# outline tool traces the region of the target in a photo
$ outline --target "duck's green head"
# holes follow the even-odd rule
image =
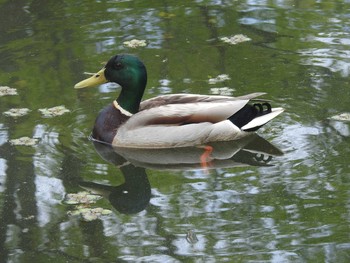
[[[120,85],[125,88],[131,85],[146,85],[147,77],[146,69],[143,63],[136,57],[132,55],[122,54],[113,56],[101,70],[96,73],[91,77],[80,82],[73,87],[77,89],[96,86],[108,82],[114,82]]]
[[[114,82],[118,84],[123,88],[117,100],[122,107],[132,113],[137,112],[139,107],[147,81],[147,73],[144,65],[136,56],[125,54],[121,54],[112,57],[102,69],[91,77],[78,83],[73,87],[77,89],[96,86],[108,82]]]

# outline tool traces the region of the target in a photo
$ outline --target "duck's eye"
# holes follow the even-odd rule
[[[123,67],[122,63],[118,62],[116,63],[114,64],[116,65],[114,65],[117,70],[123,68]]]

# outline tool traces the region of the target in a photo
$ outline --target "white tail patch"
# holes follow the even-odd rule
[[[282,108],[273,108],[270,113],[255,118],[241,128],[241,130],[248,130],[257,127],[259,127],[265,124],[283,112],[285,110]]]

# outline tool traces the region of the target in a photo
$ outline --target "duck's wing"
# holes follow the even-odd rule
[[[240,100],[237,100],[230,101],[222,101],[210,102],[180,103],[174,104],[174,103],[163,105],[164,106],[153,107],[143,110],[133,115],[123,126],[124,126],[131,130],[141,126],[156,125],[180,125],[198,123],[206,122],[215,123],[225,120],[237,112],[247,104],[249,100],[248,99]]]
[[[181,125],[185,124],[206,122],[215,123],[225,120],[232,116],[244,107],[249,101],[256,100],[255,98],[266,93],[253,93],[239,97],[217,96],[213,96],[186,94],[165,95],[145,101],[142,106],[143,110],[134,115],[126,124],[131,129],[132,129],[138,126],[157,125]],[[236,118],[248,118],[243,126],[239,126],[241,130],[245,130],[247,131],[257,129],[277,116],[285,110],[282,108],[272,108],[270,106],[270,112],[257,115],[250,119],[252,116],[247,117],[245,112],[241,112]],[[264,102],[266,100],[259,100],[260,102]],[[229,119],[234,123],[238,123]],[[160,104],[162,106],[156,106]]]
[[[257,93],[253,93],[237,97],[224,96],[214,95],[209,95],[187,94],[179,94],[163,95],[152,98],[141,102],[140,107],[140,111],[151,108],[156,107],[162,106],[170,104],[182,104],[193,103],[204,102],[208,103],[215,102],[234,101],[243,100],[251,100],[263,95],[267,93],[259,92]],[[267,101],[265,100],[259,100],[262,101]]]

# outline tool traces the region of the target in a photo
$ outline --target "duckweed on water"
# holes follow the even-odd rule
[[[44,117],[53,117],[63,115],[64,113],[71,112],[63,105],[54,107],[50,108],[46,108],[40,109],[39,110],[43,116]]]
[[[32,146],[36,145],[39,140],[34,138],[24,137],[20,137],[22,138],[14,139],[13,139],[9,141],[12,145],[15,145],[20,146],[18,145],[25,146]]]
[[[242,34],[237,34],[239,35],[235,35],[230,37],[222,37],[219,39],[225,43],[233,45],[240,44],[238,43],[246,42],[251,40],[250,38]]]
[[[124,46],[132,48],[143,47],[147,45],[147,44],[146,40],[140,40],[134,39],[132,40],[123,42]]]
[[[92,221],[98,219],[102,216],[111,214],[112,212],[112,211],[108,209],[104,209],[99,207],[95,208],[89,208],[81,206],[78,206],[76,210],[70,211],[67,214],[71,216],[75,216],[80,215],[84,221]]]
[[[220,82],[224,82],[224,81],[232,79],[226,74],[222,74],[218,75],[218,76],[214,78],[210,78],[208,81],[209,84],[215,84]]]
[[[231,96],[233,93],[233,89],[232,89],[228,87],[220,87],[216,88],[212,88],[210,89],[210,93],[214,95]]]
[[[7,111],[3,112],[3,115],[11,117],[20,117],[28,114],[31,110],[27,108],[15,108],[11,109]]]
[[[338,114],[331,117],[330,118],[331,120],[342,121],[350,121],[350,114],[349,112],[345,112],[345,113]]]
[[[66,213],[71,216],[75,216],[80,215],[84,221],[92,221],[97,219],[104,215],[107,215],[112,213],[112,211],[107,209],[100,208],[100,207],[95,208],[87,207],[91,204],[102,198],[100,195],[90,194],[89,192],[83,191],[84,192],[79,192],[75,194],[73,193],[67,194],[63,203],[77,205],[74,210],[70,211]]]
[[[98,200],[102,198],[100,195],[90,194],[89,192],[83,191],[84,192],[73,193],[67,194],[64,201],[67,204],[89,204],[94,203]]]
[[[7,86],[0,86],[0,98],[1,96],[12,95],[18,95],[17,90],[15,88],[11,88]]]

